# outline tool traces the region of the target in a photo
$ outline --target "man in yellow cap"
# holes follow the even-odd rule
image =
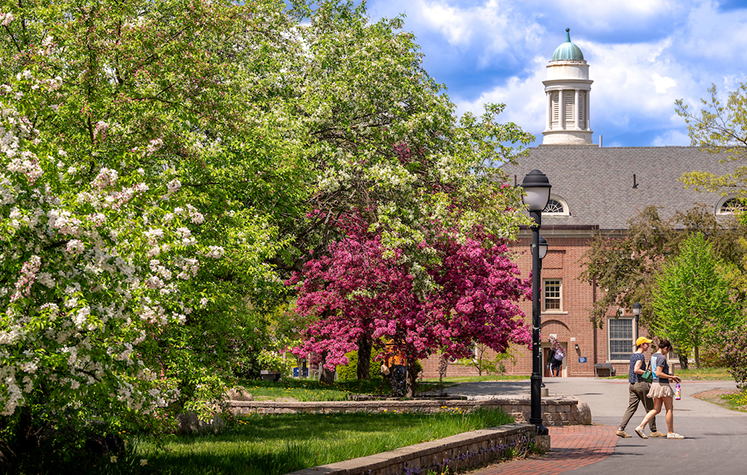
[[[642,403],[647,412],[653,409],[654,403],[652,399],[647,397],[650,388],[650,384],[642,380],[641,376],[645,372],[646,364],[644,353],[649,350],[652,340],[644,337],[641,337],[636,340],[636,351],[630,356],[629,375],[629,406],[625,412],[621,423],[616,433],[619,437],[630,438],[631,436],[625,432],[625,428],[633,415],[637,410],[639,403]],[[651,431],[650,437],[666,437],[666,434],[659,432],[656,428],[656,422],[654,417],[650,424]]]

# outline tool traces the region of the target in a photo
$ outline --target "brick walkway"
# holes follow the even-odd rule
[[[576,425],[563,427],[550,427],[549,432],[551,436],[551,452],[545,456],[498,464],[469,473],[469,475],[518,475],[522,474],[545,475],[559,474],[595,463],[605,459],[614,452],[618,438],[615,434],[615,428],[611,426],[595,425],[587,426]]]

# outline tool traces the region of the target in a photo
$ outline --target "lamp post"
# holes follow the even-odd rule
[[[639,335],[639,316],[641,312],[642,306],[639,302],[635,302],[632,306],[632,310],[635,317],[635,326],[636,330],[635,335],[636,340],[638,339]]]
[[[540,235],[539,236],[539,250],[540,268],[540,270],[542,266],[542,262],[547,253],[548,248],[548,244],[544,236]]]
[[[525,193],[524,202],[528,207],[534,223],[531,227],[532,231],[532,329],[533,369],[531,377],[531,413],[529,423],[536,425],[536,435],[548,435],[548,429],[542,424],[541,393],[542,376],[541,371],[540,333],[541,319],[539,302],[541,258],[545,253],[541,254],[541,244],[539,232],[541,227],[541,215],[549,200],[551,186],[545,174],[535,169],[526,175],[521,186]],[[544,252],[546,253],[547,247],[545,240]]]

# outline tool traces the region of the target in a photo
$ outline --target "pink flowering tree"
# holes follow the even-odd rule
[[[344,237],[330,245],[327,254],[311,260],[291,282],[298,285],[297,313],[311,321],[304,331],[304,343],[293,351],[300,356],[313,352],[325,355],[325,366],[332,371],[336,365],[348,364],[344,353],[359,349],[362,339],[370,339],[381,351],[382,359],[397,354],[404,356],[409,368],[408,394],[412,394],[415,362],[438,351],[448,357],[461,358],[471,355],[475,343],[483,344],[499,353],[506,352],[510,344],[529,344],[531,337],[522,312],[516,303],[531,292],[529,284],[520,278],[518,268],[508,258],[508,250],[503,240],[477,229],[462,243],[446,232],[435,235],[431,243],[423,242],[420,247],[427,250],[431,257],[429,264],[407,263],[401,249],[389,250],[384,246],[379,232],[369,230],[366,222],[357,217],[339,225]]]

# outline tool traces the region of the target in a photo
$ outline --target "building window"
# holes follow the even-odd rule
[[[633,319],[627,318],[610,318],[608,321],[610,360],[629,360],[634,343],[634,336]]]
[[[547,205],[543,211],[543,213],[551,214],[555,216],[570,216],[569,208],[567,202],[560,197],[556,195],[551,195]]]
[[[729,198],[721,204],[720,211],[719,209],[719,214],[733,214],[736,212],[740,212],[745,210],[745,206],[741,200],[737,198]]]
[[[558,279],[549,279],[544,281],[544,297],[543,301],[544,305],[544,311],[549,312],[557,312],[562,311],[562,280]]]
[[[564,214],[564,208],[562,203],[554,199],[550,199],[542,213],[549,213]]]

